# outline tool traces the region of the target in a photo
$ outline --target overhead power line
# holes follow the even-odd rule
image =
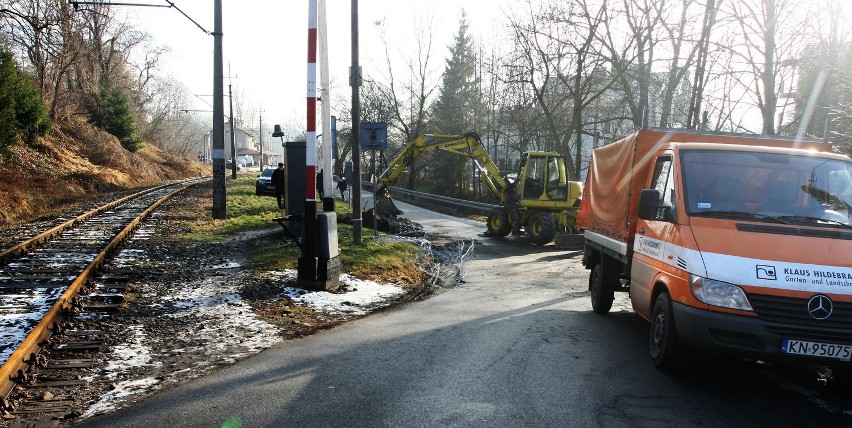
[[[165,0],[168,5],[163,4],[141,3],[118,2],[106,1],[84,1],[70,0],[69,3],[73,5],[76,11],[80,5],[97,5],[120,6],[158,7],[173,8],[189,20],[206,34],[212,34],[178,7],[171,1]]]

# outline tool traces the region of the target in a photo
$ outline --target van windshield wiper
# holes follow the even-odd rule
[[[767,220],[774,223],[791,224],[790,222],[786,221],[781,218],[763,214],[739,211],[723,210],[712,210],[708,211],[699,211],[690,213],[693,216],[722,216],[732,218],[738,218]]]
[[[797,215],[787,215],[783,216],[779,216],[782,218],[800,222],[827,223],[829,224],[844,227],[842,228],[852,229],[850,225],[839,221],[821,218],[820,217]]]

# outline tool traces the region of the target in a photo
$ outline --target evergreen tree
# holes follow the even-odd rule
[[[37,89],[27,76],[19,72],[19,79],[17,89],[18,96],[16,114],[18,124],[25,133],[27,142],[31,143],[35,141],[36,137],[45,135],[51,130],[51,122],[48,116],[41,98]]]
[[[476,72],[477,57],[474,43],[470,35],[466,14],[462,12],[458,31],[450,48],[450,55],[443,76],[439,95],[432,109],[432,117],[433,127],[437,128],[437,132],[448,134],[462,134],[470,131],[481,122],[475,117],[481,104],[481,97],[479,91],[479,79]]]
[[[89,107],[92,123],[118,138],[122,146],[130,152],[137,152],[142,146],[142,139],[138,133],[129,100],[125,93],[118,87],[110,87],[103,85],[99,94],[93,97],[93,101]]]
[[[46,114],[44,106],[38,92],[27,75],[19,70],[14,60],[12,53],[4,50],[0,52],[0,154],[5,157],[8,146],[14,144],[22,139],[31,144],[40,136],[46,135],[52,126]]]
[[[450,48],[450,55],[443,76],[439,95],[432,107],[430,125],[432,132],[442,134],[463,134],[469,132],[476,132],[479,125],[484,121],[477,117],[482,110],[482,99],[479,89],[479,79],[477,73],[477,58],[475,46],[470,34],[466,13],[462,11],[459,28],[454,38],[453,44]],[[426,160],[430,164],[428,182],[434,183],[434,191],[452,196],[464,196],[465,184],[469,184],[472,173],[469,160],[460,156],[438,153]]]
[[[15,122],[15,89],[17,78],[17,71],[10,52],[4,51],[0,53],[0,155],[5,155],[6,151],[6,147],[16,142],[18,138]]]

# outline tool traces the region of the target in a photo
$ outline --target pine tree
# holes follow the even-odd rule
[[[450,48],[450,55],[442,79],[442,83],[439,96],[432,109],[433,128],[438,128],[438,132],[446,134],[462,134],[470,131],[474,131],[473,127],[480,122],[476,120],[475,115],[481,102],[479,91],[479,81],[476,71],[477,56],[473,41],[469,33],[469,27],[464,10],[461,15],[459,29]]]
[[[116,137],[124,148],[131,152],[137,152],[142,146],[142,139],[138,133],[128,98],[120,87],[110,87],[104,86],[96,97],[93,97],[94,101],[89,107],[92,123]]]
[[[5,155],[6,151],[6,147],[16,142],[18,138],[15,122],[15,90],[17,79],[17,71],[10,52],[3,50],[0,54],[0,155]]]
[[[469,27],[466,14],[462,11],[459,28],[454,38],[453,44],[450,48],[450,57],[447,61],[438,98],[431,108],[430,127],[434,133],[447,134],[464,134],[468,132],[476,132],[478,124],[483,122],[476,117],[481,110],[482,100],[479,89],[479,79],[477,75],[477,57],[474,43],[469,33]],[[432,183],[436,192],[452,196],[464,196],[464,184],[469,184],[472,173],[470,163],[466,158],[442,153],[438,153],[425,160],[430,164],[428,182]]]
[[[33,143],[37,137],[45,135],[50,131],[51,124],[37,90],[29,77],[18,68],[10,51],[0,51],[0,155],[5,158],[8,146],[16,143],[22,139],[29,144]]]

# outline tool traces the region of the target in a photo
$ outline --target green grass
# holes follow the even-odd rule
[[[240,175],[236,180],[228,180],[226,187],[226,219],[213,221],[196,228],[186,237],[191,240],[205,242],[217,241],[225,239],[238,232],[254,229],[266,228],[275,223],[273,219],[283,214],[277,207],[276,199],[272,197],[255,195],[255,175]]]
[[[346,202],[336,201],[335,210],[338,216],[338,241],[343,271],[362,278],[397,280],[408,282],[418,281],[422,275],[413,262],[420,249],[412,243],[377,240],[372,229],[362,228],[362,244],[354,244],[352,225],[340,223],[340,216],[351,213],[351,208]],[[210,242],[224,240],[240,232],[268,228],[272,226],[278,228],[273,219],[282,215],[274,197],[255,195],[255,175],[247,174],[227,183],[226,192],[227,219],[214,221],[195,227],[187,237],[193,241]],[[282,240],[271,242],[267,245],[250,247],[249,254],[252,266],[256,269],[267,270],[295,269],[302,250],[294,243]]]

